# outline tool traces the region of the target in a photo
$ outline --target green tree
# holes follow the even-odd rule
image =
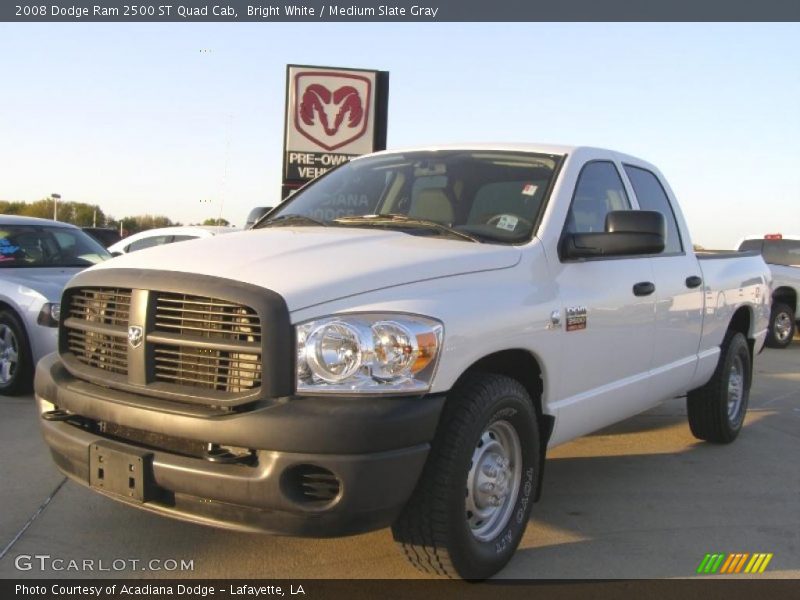
[[[59,221],[80,226],[92,226],[95,221],[99,227],[106,224],[106,216],[99,206],[80,202],[64,201],[59,200],[57,214]],[[0,201],[0,213],[51,219],[53,215],[54,206],[52,198],[45,198],[30,203],[22,202],[16,202]]]
[[[213,218],[209,218],[202,222],[202,226],[230,226],[230,222],[223,218],[217,219]]]

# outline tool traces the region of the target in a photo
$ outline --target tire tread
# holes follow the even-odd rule
[[[430,455],[413,495],[400,517],[392,527],[394,537],[411,564],[422,572],[450,578],[460,578],[452,557],[446,547],[448,510],[446,494],[450,488],[453,474],[446,466],[454,461],[462,443],[460,432],[469,431],[469,425],[480,419],[482,412],[481,408],[485,399],[509,394],[511,385],[514,393],[528,395],[524,387],[517,381],[505,376],[485,373],[467,375],[453,391],[453,396],[459,397],[461,401],[446,403],[440,422],[448,425],[433,442]],[[445,473],[444,477],[434,478],[435,474]]]

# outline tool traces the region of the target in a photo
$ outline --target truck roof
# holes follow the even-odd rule
[[[387,154],[400,154],[408,152],[433,151],[452,151],[456,150],[471,151],[477,150],[484,151],[527,152],[533,153],[548,154],[563,156],[568,155],[589,155],[589,158],[613,157],[621,161],[639,165],[653,170],[657,170],[655,166],[643,159],[611,149],[580,145],[566,145],[539,143],[522,143],[490,142],[466,143],[440,144],[389,149],[357,157],[350,160],[357,160],[371,156]]]

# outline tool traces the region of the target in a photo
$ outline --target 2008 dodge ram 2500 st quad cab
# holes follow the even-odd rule
[[[74,480],[131,505],[176,518],[234,529],[317,537],[345,535],[389,526],[416,567],[444,575],[484,579],[502,568],[515,552],[541,488],[546,449],[640,413],[667,399],[687,395],[690,430],[700,439],[727,444],[739,434],[747,409],[753,358],[764,343],[769,313],[769,272],[760,256],[735,253],[696,257],[678,205],[658,169],[638,159],[607,150],[548,146],[472,146],[381,153],[356,159],[307,185],[249,231],[136,252],[85,271],[70,281],[62,299],[59,352],[39,362],[35,385],[44,436],[60,469]]]

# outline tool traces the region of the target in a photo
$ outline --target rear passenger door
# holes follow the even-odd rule
[[[666,226],[666,244],[663,252],[652,257],[652,265],[656,288],[655,295],[655,311],[656,325],[653,361],[653,382],[663,396],[682,393],[694,374],[702,328],[704,287],[699,262],[691,248],[687,248],[688,240],[683,240],[673,204],[658,176],[647,168],[626,164],[624,169],[640,209],[660,212],[664,215]]]

